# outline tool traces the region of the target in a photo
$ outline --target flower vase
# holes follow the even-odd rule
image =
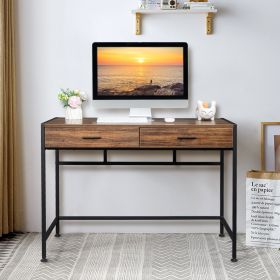
[[[78,124],[82,123],[83,116],[82,115],[82,110],[81,106],[80,106],[76,108],[72,108],[69,106],[67,106],[65,113],[65,117],[66,123]]]

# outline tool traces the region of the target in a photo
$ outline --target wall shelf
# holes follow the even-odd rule
[[[205,14],[206,16],[206,33],[207,35],[212,34],[213,30],[213,22],[214,14],[217,13],[217,9],[199,9],[195,10],[181,9],[171,10],[151,9],[136,9],[131,11],[133,12],[131,13],[135,14],[136,22],[136,35],[141,35],[141,25],[142,15],[148,14],[152,15],[153,14],[163,14],[161,15],[168,14]]]

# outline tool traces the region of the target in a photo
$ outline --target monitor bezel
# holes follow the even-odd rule
[[[188,100],[188,44],[185,42],[96,42],[92,44],[92,66],[93,96],[92,94],[93,100]],[[98,96],[98,70],[97,55],[97,51],[98,47],[183,47],[183,61],[184,59],[183,68],[183,78],[184,92],[182,96]]]

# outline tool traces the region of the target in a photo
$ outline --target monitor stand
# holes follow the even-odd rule
[[[147,123],[152,117],[151,108],[130,108],[129,117],[136,118],[141,118],[141,119],[145,118],[147,119]]]
[[[125,117],[98,117],[97,119],[97,123],[117,123],[115,124],[122,123],[149,123],[151,120],[151,109],[149,108],[131,108],[130,111],[129,116]]]

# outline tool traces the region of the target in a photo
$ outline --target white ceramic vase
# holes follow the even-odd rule
[[[72,108],[69,106],[67,106],[66,109],[65,114],[65,118],[67,123],[72,123],[76,122],[78,123],[82,122],[83,117],[82,114],[82,110],[81,106],[80,106],[76,108]]]
[[[146,7],[146,0],[138,0],[138,7],[141,9],[145,9]]]

